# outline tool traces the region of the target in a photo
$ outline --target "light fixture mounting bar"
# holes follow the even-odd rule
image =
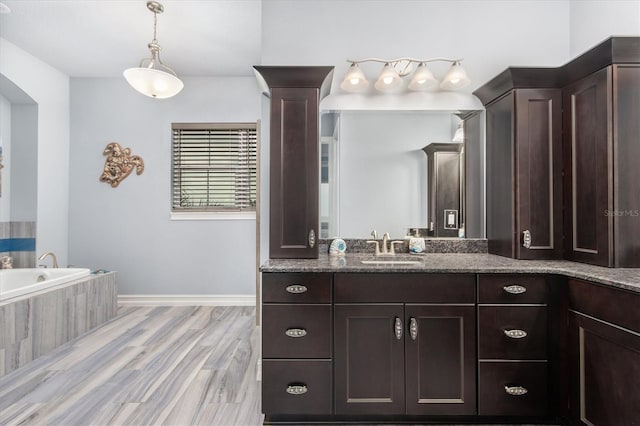
[[[392,59],[389,60],[378,58],[368,58],[356,60],[347,59],[346,61],[352,64],[358,64],[366,62],[370,62],[389,63],[395,63],[405,61],[419,63],[426,63],[431,62],[442,61],[454,63],[463,61],[463,58],[455,59],[440,57],[427,59],[425,60],[413,58],[405,57],[400,58]]]

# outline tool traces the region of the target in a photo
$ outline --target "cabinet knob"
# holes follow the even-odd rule
[[[519,339],[523,338],[527,336],[527,332],[523,330],[516,329],[512,329],[510,330],[504,330],[504,334],[508,337],[514,339]]]
[[[395,335],[398,340],[401,340],[403,335],[403,327],[402,322],[400,318],[396,317],[395,320],[394,328],[395,332]]]
[[[410,320],[410,327],[409,327],[411,339],[415,341],[418,335],[418,323],[416,319],[412,317]]]
[[[298,284],[294,284],[286,287],[286,291],[293,294],[298,294],[306,292],[308,290],[306,286]]]
[[[305,329],[301,328],[290,328],[285,331],[285,333],[288,337],[295,338],[299,338],[303,337],[307,335],[307,331]]]
[[[512,294],[521,294],[526,292],[527,291],[526,287],[518,285],[511,285],[507,286],[504,286],[503,289],[506,292]]]
[[[519,386],[510,386],[506,385],[505,388],[505,392],[510,395],[515,396],[520,396],[524,395],[529,392],[526,388]]]
[[[304,394],[308,392],[308,387],[304,384],[291,384],[287,386],[286,391],[288,394],[295,395],[300,395]]]

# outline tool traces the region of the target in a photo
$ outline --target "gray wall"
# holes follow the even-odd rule
[[[172,99],[155,100],[136,93],[123,79],[71,78],[70,262],[74,265],[118,271],[119,294],[253,294],[255,290],[255,220],[215,221],[170,221],[171,122],[226,122],[231,121],[254,122],[260,117],[260,96],[254,77],[229,77],[225,78],[184,78],[185,89]],[[98,180],[106,158],[101,154],[108,142],[117,142],[143,158],[145,165],[144,173],[139,176],[132,172],[116,189]]]
[[[38,156],[37,144],[38,108],[35,104],[13,104],[11,116],[11,160],[12,164],[11,173],[11,211],[10,215],[12,221],[36,221],[37,211],[37,182],[38,172],[37,168]]]

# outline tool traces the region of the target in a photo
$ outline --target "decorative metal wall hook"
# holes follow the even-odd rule
[[[122,148],[117,142],[110,142],[103,151],[104,155],[108,156],[105,162],[103,173],[100,177],[100,181],[108,183],[114,188],[118,186],[131,172],[135,167],[137,175],[141,175],[144,170],[144,163],[142,158],[137,155],[130,155],[131,151],[130,148]]]

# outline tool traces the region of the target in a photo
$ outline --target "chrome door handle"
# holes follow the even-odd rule
[[[504,286],[503,289],[506,292],[512,294],[521,294],[526,292],[527,291],[526,287],[518,285],[511,285],[507,286]]]
[[[295,285],[290,285],[286,287],[286,291],[293,294],[298,294],[306,292],[308,290],[306,286],[298,284],[293,284]]]
[[[290,328],[285,331],[285,333],[288,337],[295,338],[299,338],[303,337],[307,335],[307,331],[305,329],[301,328]]]
[[[531,246],[532,238],[531,233],[529,230],[525,230],[524,232],[523,230],[523,247],[527,248],[528,250]]]
[[[418,323],[416,319],[412,317],[410,320],[410,324],[409,328],[410,334],[412,340],[416,340],[416,339],[418,335]]]
[[[316,237],[314,229],[312,229],[309,231],[308,238],[309,247],[312,248],[315,246],[316,241]]]
[[[395,319],[394,328],[396,339],[401,340],[403,335],[403,327],[402,322],[400,318],[396,317]]]
[[[291,384],[287,386],[286,391],[288,394],[295,395],[300,395],[304,394],[308,392],[308,387],[304,384]]]
[[[526,388],[519,386],[510,386],[506,385],[505,388],[505,392],[510,395],[515,396],[520,396],[524,395],[529,392]]]
[[[512,329],[510,330],[504,330],[504,334],[508,337],[514,339],[519,339],[523,338],[527,336],[527,332],[523,330],[516,329]]]

